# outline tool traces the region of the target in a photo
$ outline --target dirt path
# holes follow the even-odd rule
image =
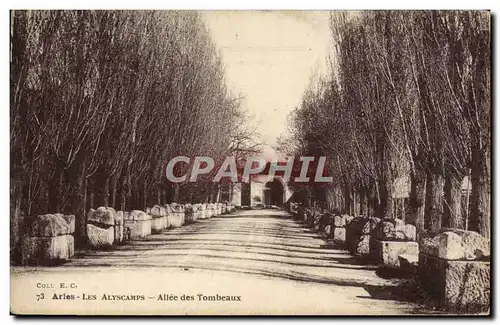
[[[74,260],[60,267],[38,269],[15,269],[14,278],[34,281],[55,274],[71,278],[85,279],[86,289],[97,291],[107,283],[121,283],[127,291],[142,290],[153,300],[154,292],[188,292],[193,295],[218,292],[229,295],[240,295],[244,301],[232,305],[230,309],[221,304],[203,303],[168,305],[165,310],[151,309],[154,313],[183,313],[290,314],[418,314],[432,312],[418,305],[416,293],[411,285],[406,284],[410,280],[384,279],[376,274],[377,266],[364,264],[344,250],[327,247],[324,240],[317,234],[302,226],[282,212],[271,210],[256,211],[241,211],[233,215],[221,216],[157,234],[108,251],[96,252],[80,252]],[[95,284],[88,289],[87,282],[92,277]],[[128,309],[121,312],[128,313],[135,309]]]

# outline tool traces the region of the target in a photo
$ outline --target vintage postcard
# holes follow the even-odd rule
[[[275,11],[139,10],[10,10],[10,313],[19,315],[491,315],[491,283],[491,13],[486,10]]]

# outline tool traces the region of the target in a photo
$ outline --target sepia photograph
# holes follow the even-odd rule
[[[10,315],[170,316],[492,316],[492,197],[492,12],[485,10],[9,10],[9,22],[10,250]]]

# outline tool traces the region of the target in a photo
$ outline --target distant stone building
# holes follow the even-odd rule
[[[270,180],[266,174],[265,176],[261,174],[252,176],[249,183],[245,183],[241,182],[232,184],[232,204],[236,206],[255,206],[259,204],[268,205],[283,206],[291,197],[293,193],[284,181],[282,176],[276,176]]]
[[[260,204],[265,205],[283,206],[292,196],[293,192],[284,180],[282,172],[277,171],[274,177],[270,178],[269,173],[270,163],[267,163],[266,167],[260,174],[250,175],[250,182],[245,182],[229,183],[223,188],[222,195],[222,199],[230,202],[235,206],[255,206]],[[240,170],[239,180],[241,178],[241,174],[243,170]]]

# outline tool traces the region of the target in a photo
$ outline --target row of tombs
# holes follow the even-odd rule
[[[211,204],[181,204],[173,203],[162,206],[156,205],[152,208],[147,208],[145,212],[140,210],[126,211],[116,211],[111,207],[100,207],[96,210],[92,209],[88,212],[86,220],[86,243],[88,248],[97,250],[109,248],[131,240],[143,238],[155,233],[160,233],[166,229],[177,228],[201,219],[206,219],[235,211],[235,207],[228,202]],[[75,216],[57,213],[36,216],[28,226],[26,234],[23,238],[21,246],[22,265],[56,265],[68,260],[74,256],[75,248],[74,240],[75,226]]]
[[[289,208],[294,218],[319,232],[329,240],[333,241],[337,246],[347,248],[352,254],[370,261],[385,268],[396,269],[400,272],[417,275],[419,285],[445,309],[460,312],[470,312],[487,311],[490,306],[490,241],[476,232],[458,229],[442,228],[438,233],[423,235],[417,241],[417,231],[414,225],[406,224],[400,219],[382,219],[375,217],[340,215],[335,215],[325,210],[304,208],[296,203],[292,203]]]

